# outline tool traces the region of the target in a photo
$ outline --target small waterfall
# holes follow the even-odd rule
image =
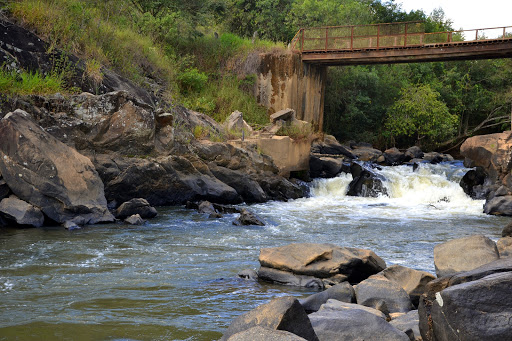
[[[407,210],[408,214],[417,215],[434,214],[462,214],[466,213],[481,214],[483,201],[474,200],[465,194],[459,184],[461,178],[469,170],[458,163],[435,164],[422,164],[415,170],[410,166],[382,167],[373,171],[385,177],[384,185],[388,195],[383,194],[376,198],[350,197],[346,195],[349,184],[353,177],[349,174],[341,174],[337,177],[332,179],[316,179],[312,185],[312,199],[320,205],[327,203],[331,205],[336,201],[339,205],[351,207],[365,205],[369,207],[380,207],[379,214],[392,215],[401,210]],[[383,206],[390,209],[382,210]]]

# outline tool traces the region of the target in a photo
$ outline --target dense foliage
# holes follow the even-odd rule
[[[429,14],[419,10],[406,12],[393,0],[127,0],[2,0],[0,5],[35,29],[53,45],[85,58],[88,76],[100,82],[104,65],[113,68],[140,84],[156,91],[171,103],[182,103],[196,110],[205,112],[221,122],[231,111],[241,110],[254,126],[267,122],[266,110],[258,105],[249,91],[256,80],[251,76],[241,77],[235,72],[237,62],[252,53],[285,47],[300,27],[381,23],[386,22],[423,21],[426,32],[452,30],[451,23],[440,8]],[[329,67],[326,91],[324,130],[342,140],[362,140],[384,147],[396,144],[402,147],[415,143],[432,146],[447,147],[455,145],[467,136],[503,129],[509,125],[512,94],[512,61],[506,59],[458,62],[344,67]],[[9,75],[2,75],[5,85]]]

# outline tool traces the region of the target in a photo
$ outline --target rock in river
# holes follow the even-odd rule
[[[268,268],[288,273],[295,276],[309,276],[323,280],[327,279],[335,282],[341,282],[345,280],[355,283],[359,282],[383,270],[386,266],[385,262],[373,252],[368,250],[345,247],[341,247],[331,244],[301,243],[295,243],[279,247],[269,248],[264,248],[260,250],[259,262],[262,268]]]

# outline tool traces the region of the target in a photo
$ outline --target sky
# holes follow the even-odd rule
[[[412,10],[422,9],[425,13],[430,14],[433,9],[441,7],[444,11],[447,18],[452,20],[453,24],[453,28],[457,30],[461,28],[468,29],[488,28],[495,27],[512,26],[512,0],[487,0],[483,1],[469,0],[395,0],[395,3],[402,3],[402,8],[408,12]]]

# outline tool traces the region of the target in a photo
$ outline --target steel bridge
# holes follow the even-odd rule
[[[356,65],[425,62],[459,60],[503,58],[512,58],[512,26],[444,32],[425,33],[424,22],[404,22],[398,23],[350,26],[338,26],[307,28],[301,28],[291,42],[291,49],[295,52],[300,53],[303,62],[320,65]]]

